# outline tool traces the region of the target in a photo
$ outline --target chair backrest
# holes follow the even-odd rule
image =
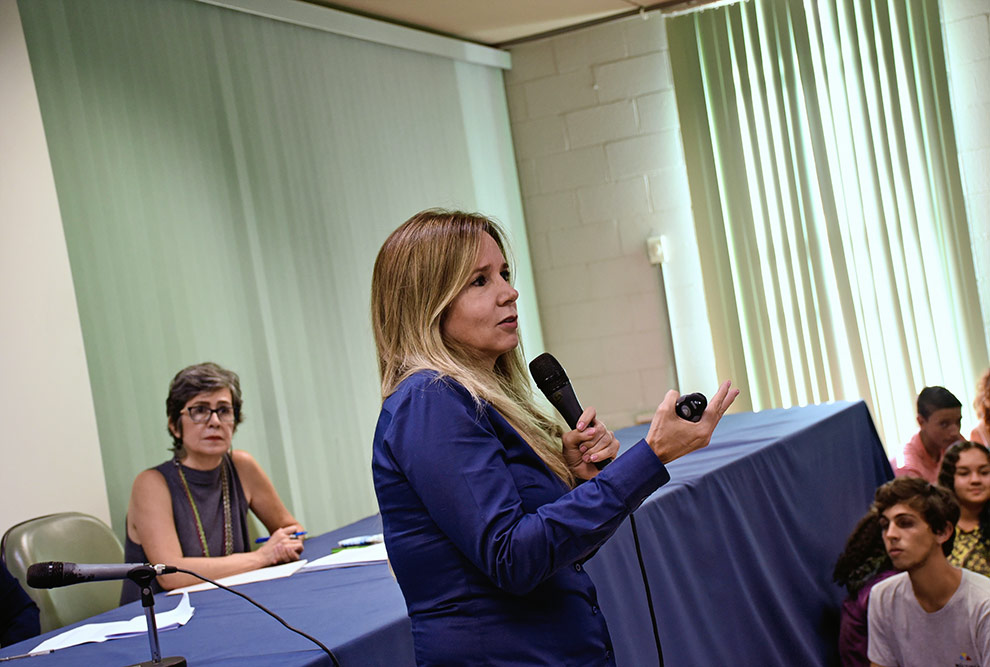
[[[67,512],[43,516],[22,522],[7,530],[0,543],[0,554],[8,569],[21,583],[27,593],[36,603],[40,610],[41,631],[46,632],[78,621],[118,606],[122,581],[91,582],[50,589],[35,589],[26,584],[26,572],[32,563],[51,561],[64,561],[76,563],[123,563],[123,550],[117,537],[107,525],[95,517],[77,512]]]

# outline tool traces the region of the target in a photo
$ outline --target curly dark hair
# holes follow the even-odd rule
[[[957,464],[962,452],[972,449],[976,449],[983,452],[990,463],[990,449],[980,443],[964,441],[955,444],[948,448],[944,454],[937,481],[939,486],[947,490],[958,501],[955,489],[955,477]],[[990,502],[986,502],[979,514],[979,528],[980,540],[990,552]]]
[[[898,504],[905,504],[917,511],[933,532],[939,533],[949,526],[953,529],[948,538],[942,545],[943,553],[947,556],[951,553],[955,535],[954,529],[960,515],[960,508],[953,494],[920,478],[914,477],[899,477],[882,485],[877,489],[871,509],[880,515],[888,509]]]
[[[844,549],[835,565],[833,573],[833,581],[846,589],[850,597],[855,596],[869,580],[881,572],[895,569],[886,550],[880,525],[880,514],[872,509],[858,521],[848,538]]]

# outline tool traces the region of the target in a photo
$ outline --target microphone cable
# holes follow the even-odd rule
[[[315,644],[330,657],[332,664],[336,667],[340,667],[340,663],[332,651],[324,644],[312,636],[290,625],[279,616],[244,594],[229,587],[207,578],[195,572],[176,567],[177,572],[188,574],[236,595],[246,600],[267,614],[271,616],[289,630],[296,633],[309,640]]]
[[[643,580],[646,598],[650,614],[651,622],[655,640],[659,667],[664,667],[664,662],[656,614],[652,598],[650,585],[648,581],[647,572],[643,557],[634,514],[630,513],[629,518],[638,561]]]

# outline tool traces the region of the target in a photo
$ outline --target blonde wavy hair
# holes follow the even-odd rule
[[[372,322],[377,350],[383,400],[393,393],[402,381],[418,371],[429,370],[458,381],[474,398],[479,407],[488,402],[518,430],[548,467],[571,487],[575,485],[575,477],[563,460],[560,440],[563,430],[560,422],[545,414],[535,405],[521,345],[499,357],[492,372],[482,368],[471,351],[445,338],[442,332],[442,325],[449,306],[470,279],[484,234],[491,236],[510,263],[503,232],[495,222],[481,215],[440,209],[429,209],[416,214],[391,233],[379,251],[373,271],[371,295]]]

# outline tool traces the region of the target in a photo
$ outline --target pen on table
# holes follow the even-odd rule
[[[45,655],[54,652],[54,649],[50,649],[48,650],[40,651],[29,653],[10,656],[4,657],[0,657],[0,662],[8,661],[16,659],[25,658],[34,656],[39,655]]]
[[[296,532],[291,534],[290,537],[295,538],[301,537],[307,534],[307,531]],[[255,540],[255,543],[258,544],[266,542],[270,539],[267,535],[266,537],[260,537]]]
[[[338,541],[338,548],[345,548],[370,545],[380,543],[384,541],[384,538],[383,534],[375,534],[371,535],[366,535],[345,539]]]

